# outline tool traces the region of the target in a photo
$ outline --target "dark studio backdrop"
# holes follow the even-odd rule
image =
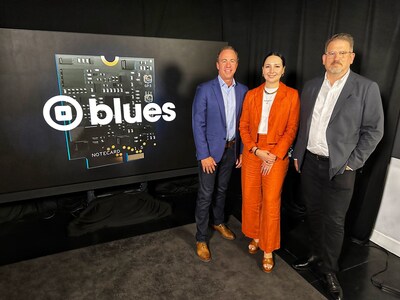
[[[215,68],[215,54],[226,42],[126,36],[14,29],[1,28],[0,33],[0,108],[5,114],[0,120],[0,140],[4,146],[0,148],[0,167],[7,175],[0,182],[0,203],[95,189],[197,173],[197,165],[191,127],[191,99],[199,82],[207,80]],[[104,124],[99,125],[91,118],[98,115]],[[158,111],[155,116],[147,114],[151,108]],[[65,118],[56,114],[58,110],[65,111]],[[59,88],[63,96],[66,101],[59,101]],[[70,125],[78,126],[70,130],[64,129]],[[201,53],[203,61],[196,59]],[[81,110],[81,117],[75,112]]]
[[[321,59],[326,39],[333,34],[339,32],[348,32],[354,36],[356,57],[352,70],[377,82],[380,86],[385,114],[385,135],[375,152],[357,177],[356,190],[349,216],[350,229],[354,237],[361,240],[368,239],[374,224],[382,196],[388,164],[394,149],[398,149],[399,138],[395,148],[394,144],[400,109],[400,18],[400,0],[291,0],[287,1],[277,0],[218,0],[196,1],[190,0],[158,1],[154,0],[138,1],[23,1],[1,1],[0,8],[0,27],[8,28],[120,35],[216,41],[223,41],[235,47],[239,53],[240,61],[236,79],[252,88],[261,84],[261,60],[268,51],[275,50],[283,53],[287,61],[285,83],[300,90],[304,82],[324,72]],[[185,67],[192,68],[190,61]],[[192,59],[203,60],[201,56]],[[217,74],[210,74],[210,80]]]

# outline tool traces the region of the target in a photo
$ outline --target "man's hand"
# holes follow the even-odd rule
[[[211,156],[201,160],[202,168],[204,173],[210,174],[214,173],[217,165],[214,159]]]
[[[297,172],[300,173],[298,162],[298,160],[296,159],[294,159],[294,166]]]
[[[234,167],[238,168],[241,168],[242,164],[242,155],[241,153],[239,157],[236,161],[236,166]]]

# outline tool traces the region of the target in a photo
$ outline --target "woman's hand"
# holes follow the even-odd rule
[[[269,162],[263,161],[261,165],[261,174],[264,176],[269,174],[271,170],[274,163],[275,162]]]
[[[261,170],[261,174],[264,175],[268,175],[274,163],[277,159],[277,156],[273,154],[267,150],[262,150],[258,148],[254,147],[256,149],[252,149],[253,153],[261,160],[262,160]]]
[[[271,163],[275,162],[277,158],[276,155],[273,154],[267,150],[265,150],[257,149],[256,156],[260,158],[263,161],[267,161],[265,162]]]

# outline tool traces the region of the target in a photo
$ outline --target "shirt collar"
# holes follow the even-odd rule
[[[222,78],[221,79],[220,75],[218,75],[219,85],[220,83],[221,88],[229,88]],[[235,87],[236,86],[236,82],[234,78],[233,77],[233,81],[231,87]]]
[[[335,82],[333,86],[331,86],[329,81],[327,77],[327,73],[325,71],[325,78],[324,80],[326,84],[331,87],[335,86],[339,86],[343,84],[344,84],[344,83],[347,79],[349,77],[350,71],[350,67],[343,77],[336,81]]]

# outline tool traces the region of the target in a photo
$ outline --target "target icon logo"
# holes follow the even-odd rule
[[[78,102],[71,97],[64,95],[59,95],[51,98],[47,101],[43,108],[43,116],[46,122],[53,128],[60,131],[68,131],[78,127],[81,122],[83,118],[83,112],[82,108]],[[75,119],[74,121],[74,117],[72,107],[76,110]],[[63,104],[68,102],[71,106]]]

